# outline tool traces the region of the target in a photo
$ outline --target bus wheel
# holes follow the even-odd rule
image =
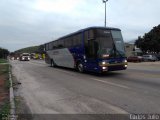
[[[82,73],[84,72],[84,68],[82,63],[79,63],[77,66],[78,71]]]

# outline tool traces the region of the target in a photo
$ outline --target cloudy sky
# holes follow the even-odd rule
[[[18,49],[30,46],[39,45],[57,38],[80,29],[91,26],[104,26],[104,5],[101,0],[0,0],[0,47],[6,48],[10,50],[10,51],[14,51]],[[133,40],[147,32],[154,26],[160,25],[160,0],[109,0],[107,3],[107,26],[121,28],[124,40],[124,41],[128,41]]]

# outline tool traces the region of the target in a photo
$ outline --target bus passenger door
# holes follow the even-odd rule
[[[86,44],[85,49],[86,57],[87,63],[86,61],[87,65],[86,63],[86,69],[90,71],[98,71],[98,66],[97,57],[98,59],[97,55],[98,47],[98,43],[93,39],[89,40],[88,39],[88,44]]]

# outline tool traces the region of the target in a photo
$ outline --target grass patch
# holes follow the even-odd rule
[[[1,98],[5,93],[6,94],[3,99],[1,99],[0,104],[1,102],[0,109],[0,119],[4,118],[3,119],[6,120],[8,119],[4,119],[7,118],[10,112],[10,108],[9,97],[9,91],[10,85],[9,76],[8,72],[9,74],[9,65],[7,64],[0,64],[0,79],[1,85],[0,83],[1,87],[0,85],[0,92],[1,90],[0,94]]]
[[[9,90],[11,85],[9,79],[9,77],[5,82],[4,86],[6,90]]]
[[[1,75],[3,79],[4,76],[4,87],[3,85],[4,89],[9,90],[10,86],[9,75],[9,65],[7,64],[3,65],[0,65],[0,77]]]
[[[7,63],[7,60],[5,59],[0,59],[0,64],[3,63]]]
[[[4,118],[8,118],[8,116],[10,113],[10,103],[9,102],[5,102],[5,103],[2,107],[1,111],[0,112],[0,119],[4,120],[8,120]]]
[[[0,76],[3,80],[5,82],[4,86],[1,86],[7,88],[8,90],[10,86],[9,79],[9,65],[7,64],[1,65],[0,63]]]
[[[7,74],[8,76],[9,70],[9,65],[5,64],[6,65],[0,64],[0,75],[4,75]]]

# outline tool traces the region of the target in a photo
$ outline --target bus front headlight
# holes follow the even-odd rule
[[[98,64],[102,67],[106,67],[108,64],[108,62],[104,61],[103,61]]]
[[[126,59],[122,62],[124,62],[124,67],[127,68],[128,66],[127,60]]]
[[[126,63],[127,63],[127,62],[126,58],[123,62]]]
[[[106,70],[108,68],[106,67],[102,67],[103,70]]]

